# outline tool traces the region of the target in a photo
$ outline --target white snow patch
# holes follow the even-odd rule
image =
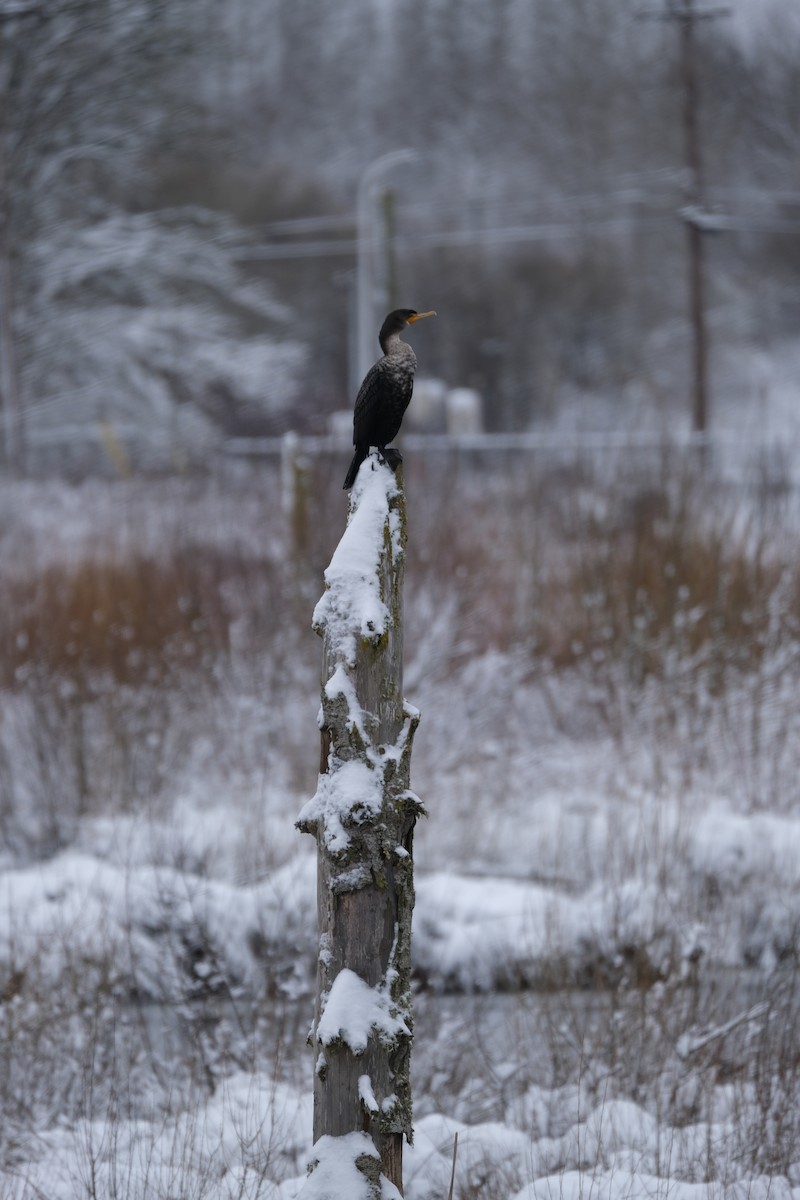
[[[346,850],[350,841],[346,826],[362,823],[377,815],[380,811],[383,799],[382,773],[359,760],[351,760],[336,765],[335,769],[320,774],[317,791],[312,799],[303,806],[298,819],[300,823],[319,821],[323,823],[325,844],[331,853]]]
[[[344,1041],[355,1055],[363,1053],[373,1032],[390,1042],[402,1035],[411,1036],[405,1019],[392,1013],[393,1005],[385,985],[372,988],[354,971],[344,967],[337,975],[329,992],[317,1029],[318,1041],[327,1046],[338,1040]]]
[[[33,970],[56,986],[63,971],[74,961],[113,962],[115,976],[135,982],[136,989],[147,996],[180,995],[185,981],[185,944],[200,946],[209,957],[194,963],[194,975],[199,977],[211,962],[232,981],[256,981],[261,969],[253,948],[255,944],[281,945],[296,959],[297,940],[304,941],[313,920],[314,861],[310,855],[275,871],[269,878],[250,888],[194,877],[172,867],[125,866],[69,850],[44,863],[6,872],[0,894],[0,969],[13,964],[17,970]]]
[[[300,1193],[301,1200],[374,1200],[373,1190],[365,1175],[356,1166],[357,1160],[365,1156],[376,1159],[380,1157],[372,1141],[366,1133],[354,1132],[340,1137],[322,1136],[314,1146],[314,1164],[312,1172]],[[401,1200],[399,1190],[381,1175],[381,1200]]]
[[[359,1099],[367,1110],[374,1113],[381,1111],[376,1099],[372,1085],[370,1075],[364,1074],[359,1077],[358,1086]]]
[[[327,632],[334,658],[349,665],[355,664],[357,641],[379,639],[389,627],[391,617],[380,595],[379,564],[385,549],[385,528],[390,517],[389,503],[397,494],[397,487],[392,471],[373,456],[368,461],[369,470],[362,469],[353,490],[348,525],[325,572],[326,590],[313,611],[313,627],[319,632]],[[392,553],[396,558],[401,552],[398,527],[390,521],[390,540]]]
[[[313,1107],[311,1096],[265,1075],[242,1072],[228,1076],[199,1108],[156,1119],[115,1120],[114,1115],[85,1122],[79,1132],[62,1125],[39,1131],[22,1171],[0,1165],[0,1192],[10,1200],[28,1200],[33,1196],[56,1200],[72,1200],[86,1190],[78,1185],[90,1169],[95,1196],[118,1195],[120,1165],[125,1172],[125,1196],[198,1195],[210,1187],[213,1195],[256,1200],[257,1196],[275,1197],[280,1194],[271,1181],[263,1191],[263,1166],[268,1162],[272,1179],[286,1177],[293,1179],[287,1197],[297,1195],[298,1174],[308,1156]],[[181,1180],[176,1191],[176,1172]]]
[[[351,730],[355,727],[365,744],[368,740],[363,720],[363,712],[357,696],[355,687],[346,670],[344,664],[340,662],[336,666],[324,689],[326,697],[331,701],[341,696],[346,702],[348,709],[348,726]]]

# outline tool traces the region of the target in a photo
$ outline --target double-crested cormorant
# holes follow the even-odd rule
[[[393,471],[402,459],[397,449],[386,450],[387,443],[391,442],[399,431],[404,413],[411,399],[416,365],[416,356],[411,346],[401,340],[400,335],[404,328],[418,320],[436,315],[434,311],[419,313],[412,309],[396,309],[387,316],[380,331],[379,340],[383,355],[369,370],[363,381],[356,398],[354,414],[354,438],[355,453],[344,483],[344,490],[352,487],[361,464],[367,457],[370,447],[376,446]]]

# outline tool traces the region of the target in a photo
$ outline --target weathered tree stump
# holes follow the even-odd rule
[[[402,590],[406,532],[401,468],[395,476],[374,454],[364,462],[352,492],[347,528],[325,573],[326,590],[314,611],[314,628],[323,638],[320,777],[317,793],[301,812],[297,827],[317,836],[319,945],[317,1002],[311,1037],[315,1054],[314,1131],[318,1163],[306,1186],[316,1196],[339,1196],[333,1165],[344,1157],[359,1170],[365,1196],[379,1196],[381,1173],[402,1192],[402,1143],[413,1135],[409,1069],[412,1026],[410,987],[411,918],[414,900],[412,844],[414,824],[423,807],[409,788],[410,753],[419,713],[404,703],[402,681]]]

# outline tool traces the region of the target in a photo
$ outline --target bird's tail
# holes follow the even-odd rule
[[[343,485],[343,490],[349,490],[353,485],[362,462],[367,458],[368,448],[357,446]]]

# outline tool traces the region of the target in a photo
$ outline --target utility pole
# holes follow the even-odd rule
[[[708,424],[708,345],[705,306],[705,249],[702,231],[697,222],[685,216],[688,239],[690,312],[693,334],[693,428],[696,433],[706,433]],[[687,208],[684,213],[703,209],[703,180],[698,125],[698,103],[694,29],[696,16],[693,7],[693,0],[683,0],[683,9],[680,16],[684,143],[687,174]]]
[[[646,12],[640,15],[680,22],[680,56],[683,105],[682,117],[686,181],[684,206],[681,213],[687,232],[689,279],[689,312],[692,331],[692,426],[695,433],[706,434],[709,422],[708,346],[705,293],[705,234],[714,228],[714,222],[709,220],[705,209],[701,143],[699,129],[699,105],[695,35],[695,22],[730,14],[727,7],[696,6],[693,0],[668,0],[666,10]]]

